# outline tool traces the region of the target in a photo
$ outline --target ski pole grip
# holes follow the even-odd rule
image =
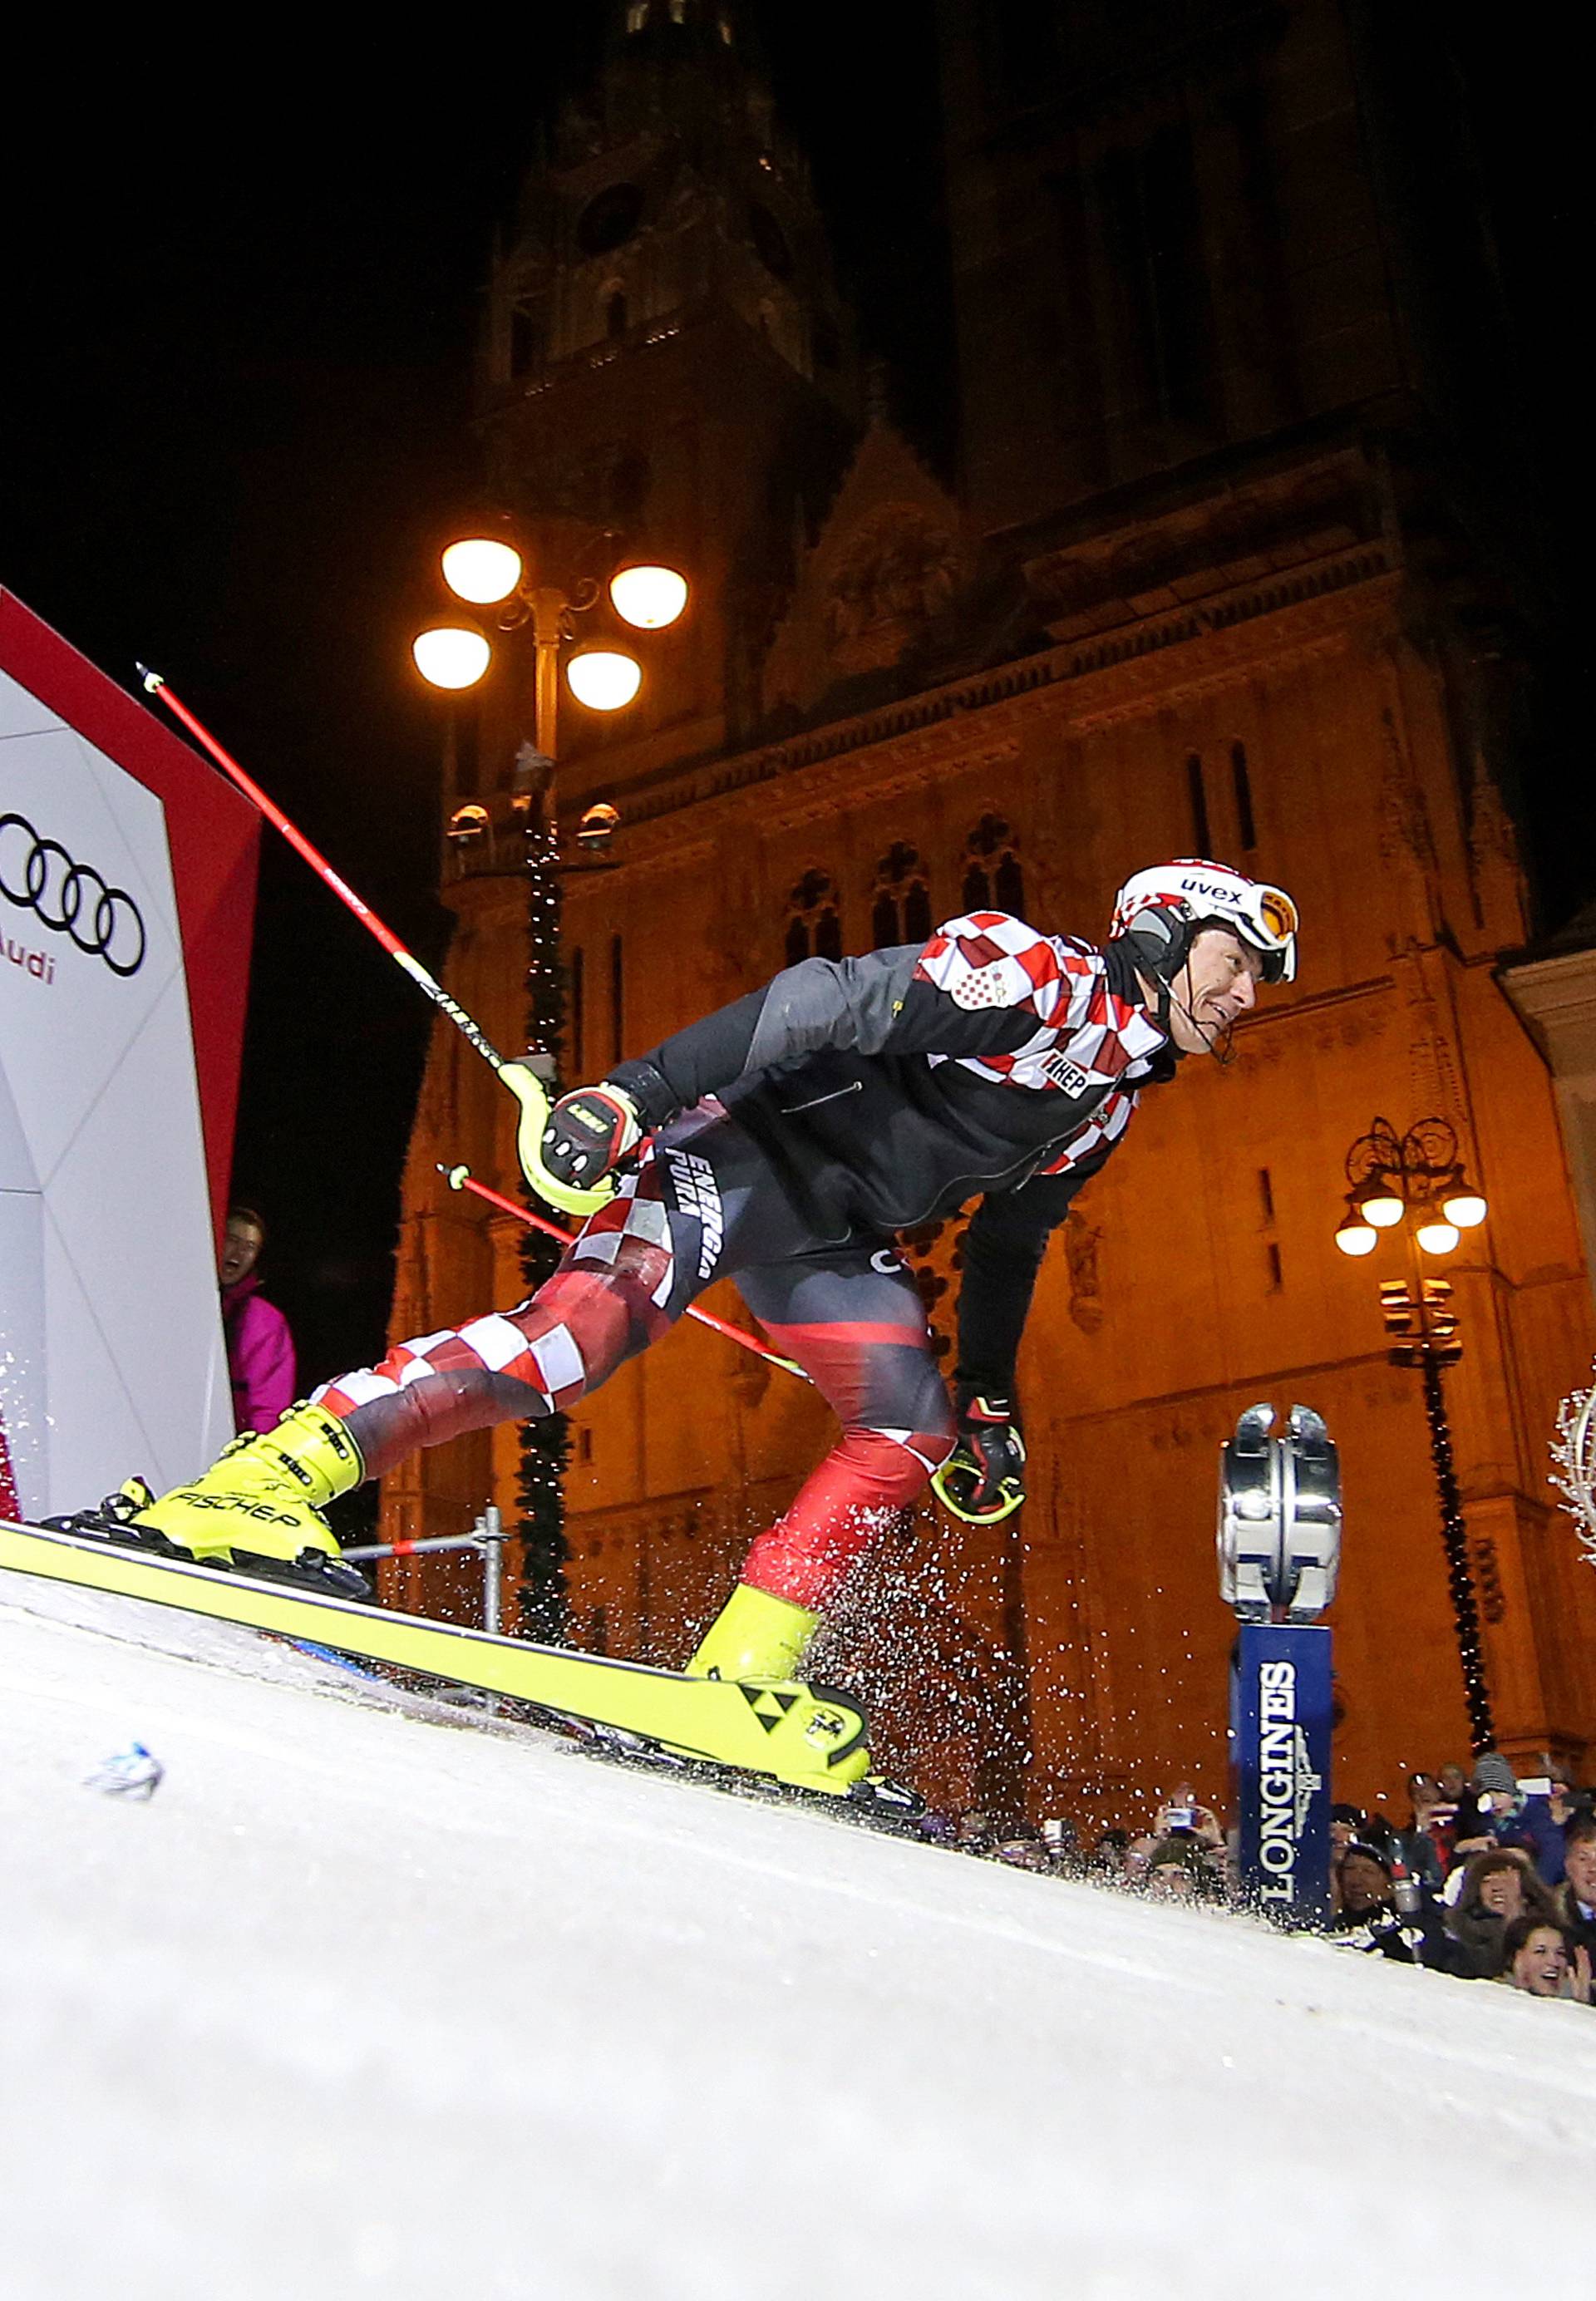
[[[530,1186],[546,1201],[565,1212],[584,1218],[597,1211],[614,1195],[614,1184],[607,1180],[595,1188],[582,1189],[561,1182],[549,1172],[541,1158],[541,1142],[551,1107],[544,1084],[525,1063],[506,1061],[499,1067],[498,1076],[518,1100],[517,1153],[522,1170]]]
[[[1024,1489],[1015,1477],[1006,1477],[1001,1483],[997,1501],[981,1509],[971,1507],[961,1498],[953,1479],[962,1473],[978,1479],[980,1466],[957,1449],[932,1476],[931,1485],[942,1506],[963,1523],[982,1527],[999,1524],[1019,1509],[1026,1499]]]

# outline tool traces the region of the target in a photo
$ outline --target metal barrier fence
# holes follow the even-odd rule
[[[478,1551],[483,1558],[482,1627],[493,1635],[499,1635],[502,1600],[503,1544],[510,1538],[497,1504],[488,1503],[469,1533],[345,1548],[341,1553],[346,1559],[359,1561],[466,1550]],[[489,1715],[497,1715],[498,1698],[489,1693],[481,1698]]]

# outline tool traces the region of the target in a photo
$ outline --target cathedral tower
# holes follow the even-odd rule
[[[1338,1792],[1363,1802],[1466,1746],[1467,1728],[1422,1396],[1410,1368],[1388,1364],[1375,1275],[1336,1251],[1348,1149],[1375,1117],[1446,1118],[1492,1211],[1448,1261],[1466,1343],[1447,1394],[1499,1745],[1575,1757],[1596,1733],[1596,1587],[1548,1505],[1544,1433],[1590,1360],[1592,1308],[1547,1069],[1497,984],[1527,925],[1510,805],[1524,643],[1506,528],[1514,398],[1466,130],[1427,34],[1359,1],[948,0],[915,14],[939,28],[963,412],[959,485],[950,493],[878,413],[840,484],[852,374],[807,184],[728,4],[637,0],[615,12],[597,97],[564,113],[494,273],[480,418],[497,492],[523,512],[614,523],[693,579],[689,616],[646,643],[643,699],[608,724],[562,708],[561,813],[613,796],[623,816],[610,871],[567,883],[568,1071],[588,1081],[805,955],[848,956],[993,900],[1055,932],[1100,935],[1116,883],[1159,855],[1211,854],[1290,888],[1305,920],[1303,973],[1238,1028],[1233,1055],[1149,1096],[1127,1146],[1073,1209],[1040,1273],[1019,1369],[1031,1464],[1026,1512],[986,1534],[925,1519],[861,1574],[822,1665],[875,1700],[874,1752],[947,1805],[1144,1823],[1155,1783],[1223,1799],[1228,1615],[1216,1596],[1210,1538],[1216,1448],[1258,1398],[1314,1405],[1341,1444],[1352,1540],[1338,1605]],[[815,1394],[685,1323],[577,1410],[566,1497],[572,1635],[594,1650],[678,1663],[834,1430]],[[443,1191],[435,1161],[516,1188],[509,1098],[440,1021],[413,1142],[392,1333],[423,1335],[521,1296],[517,1227]],[[449,987],[504,1046],[525,1023],[526,881],[515,841],[451,862]],[[389,1533],[456,1530],[493,1494],[514,1512],[514,1429],[418,1457],[384,1485]],[[498,820],[525,708],[513,645],[489,679],[458,793]],[[904,1238],[942,1355],[951,1348],[962,1234],[957,1217]]]
[[[606,572],[606,537],[681,567],[692,589],[682,622],[636,646],[645,678],[638,700],[613,717],[584,709],[562,685],[557,740],[559,816],[568,825],[593,799],[617,799],[631,823],[644,783],[738,747],[761,712],[761,664],[806,534],[832,492],[856,433],[856,367],[804,158],[775,121],[773,100],[734,0],[626,0],[612,8],[596,88],[563,108],[492,264],[476,396],[491,502],[512,511],[565,587]],[[442,824],[469,807],[476,834],[442,841],[443,897],[458,918],[447,969],[449,986],[501,1047],[527,1043],[528,896],[524,840],[512,799],[516,751],[533,733],[533,648],[509,636],[480,688],[457,704],[444,777]],[[506,1192],[518,1188],[508,1099],[447,1027],[434,1033],[406,1166],[393,1319],[396,1335],[432,1329],[479,1302],[521,1296],[520,1230],[509,1216],[484,1224],[439,1184],[437,1166],[462,1160]],[[632,873],[570,879],[563,941],[566,1067],[578,1077],[641,1047],[669,1021],[695,963],[644,965]],[[384,1525],[391,1534],[431,1531],[469,1519],[490,1491],[514,1515],[515,1431],[506,1427],[416,1458],[384,1484]],[[581,640],[606,636],[603,603],[580,619]],[[401,1597],[422,1598],[406,1564],[394,1587]],[[737,986],[715,977],[704,1003]],[[434,1572],[428,1603],[448,1578]]]
[[[478,405],[495,494],[522,515],[564,515],[614,529],[681,566],[693,583],[692,613],[675,634],[649,648],[642,698],[615,724],[565,706],[561,746],[565,794],[577,797],[591,774],[610,791],[639,772],[721,748],[752,723],[760,651],[790,566],[795,508],[818,509],[854,430],[855,371],[806,163],[774,121],[772,97],[730,0],[628,0],[613,12],[602,74],[590,99],[563,108],[544,163],[528,180],[515,230],[494,264]]]

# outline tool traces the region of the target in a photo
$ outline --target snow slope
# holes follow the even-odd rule
[[[9,2301],[461,2297],[461,2301],[786,2301],[786,2297],[1293,2296],[1338,2293],[1373,2262],[1408,2296],[1451,2291],[1469,2272],[1470,2197],[1521,2243],[1540,2290],[1584,2288],[1596,2102],[1596,2015],[1403,1970],[1208,1913],[1147,1904],[612,1768],[526,1728],[469,1727],[439,1703],[363,1697],[348,1674],[224,1626],[184,1622],[130,1602],[5,1581],[0,1587],[0,2284]],[[84,1788],[81,1778],[137,1735],[169,1770],[154,1803],[130,1805]]]

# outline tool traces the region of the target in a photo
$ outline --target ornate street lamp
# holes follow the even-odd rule
[[[453,541],[441,554],[441,573],[454,597],[472,607],[498,609],[495,625],[505,634],[530,626],[537,653],[534,741],[538,752],[551,762],[556,758],[561,649],[575,637],[575,618],[590,611],[606,594],[617,616],[634,628],[656,632],[678,622],[689,601],[688,580],[673,568],[648,561],[623,559],[604,582],[589,573],[561,576],[558,564],[613,543],[614,538],[571,522],[548,522],[549,546],[534,566],[518,544],[503,536],[475,535]],[[428,627],[412,644],[417,667],[430,683],[455,690],[476,683],[490,665],[493,648],[480,627],[453,617]],[[589,646],[572,655],[565,673],[572,693],[589,708],[606,711],[622,707],[636,697],[642,681],[642,666],[623,648]],[[475,647],[461,644],[474,634]]]
[[[416,665],[430,683],[444,690],[459,691],[476,684],[485,674],[491,658],[491,648],[486,637],[473,625],[463,622],[437,624],[418,635],[412,647]]]
[[[570,693],[587,709],[606,712],[625,707],[642,687],[642,666],[626,649],[602,643],[575,648],[576,623],[607,594],[616,615],[636,629],[660,630],[677,621],[688,604],[688,582],[673,568],[630,558],[614,566],[606,582],[589,573],[569,572],[616,540],[571,521],[539,522],[534,548],[509,533],[463,536],[441,553],[441,573],[456,600],[489,612],[498,634],[529,632],[536,653],[532,737],[517,749],[510,802],[521,822],[528,877],[528,1059],[555,1094],[563,1048],[564,995],[560,958],[562,877],[570,871],[609,868],[595,851],[607,844],[618,820],[614,808],[601,802],[586,812],[577,833],[582,858],[561,856],[556,791],[561,657]],[[565,1627],[563,1477],[567,1454],[566,1418],[557,1415],[525,1422],[520,1432],[519,1524],[523,1558],[520,1600],[524,1627],[542,1643],[559,1639]],[[477,684],[491,665],[495,647],[479,622],[451,614],[417,635],[411,652],[422,676],[439,689],[458,692]],[[551,1244],[529,1228],[522,1248],[522,1272],[530,1292],[550,1274],[558,1257]],[[457,809],[448,831],[463,845],[481,838],[490,826],[486,809],[474,803]]]
[[[1346,1158],[1347,1208],[1335,1233],[1336,1246],[1352,1258],[1372,1253],[1383,1232],[1401,1228],[1408,1262],[1408,1280],[1382,1282],[1380,1292],[1385,1326],[1393,1338],[1390,1362],[1420,1370],[1441,1510],[1441,1530],[1474,1751],[1493,1747],[1494,1736],[1477,1607],[1442,1382],[1442,1369],[1462,1355],[1450,1280],[1427,1275],[1424,1261],[1455,1251],[1463,1230],[1475,1228],[1487,1218],[1487,1202],[1464,1175],[1455,1130],[1444,1119],[1426,1118],[1400,1136],[1389,1121],[1377,1117],[1368,1134],[1356,1141]]]

